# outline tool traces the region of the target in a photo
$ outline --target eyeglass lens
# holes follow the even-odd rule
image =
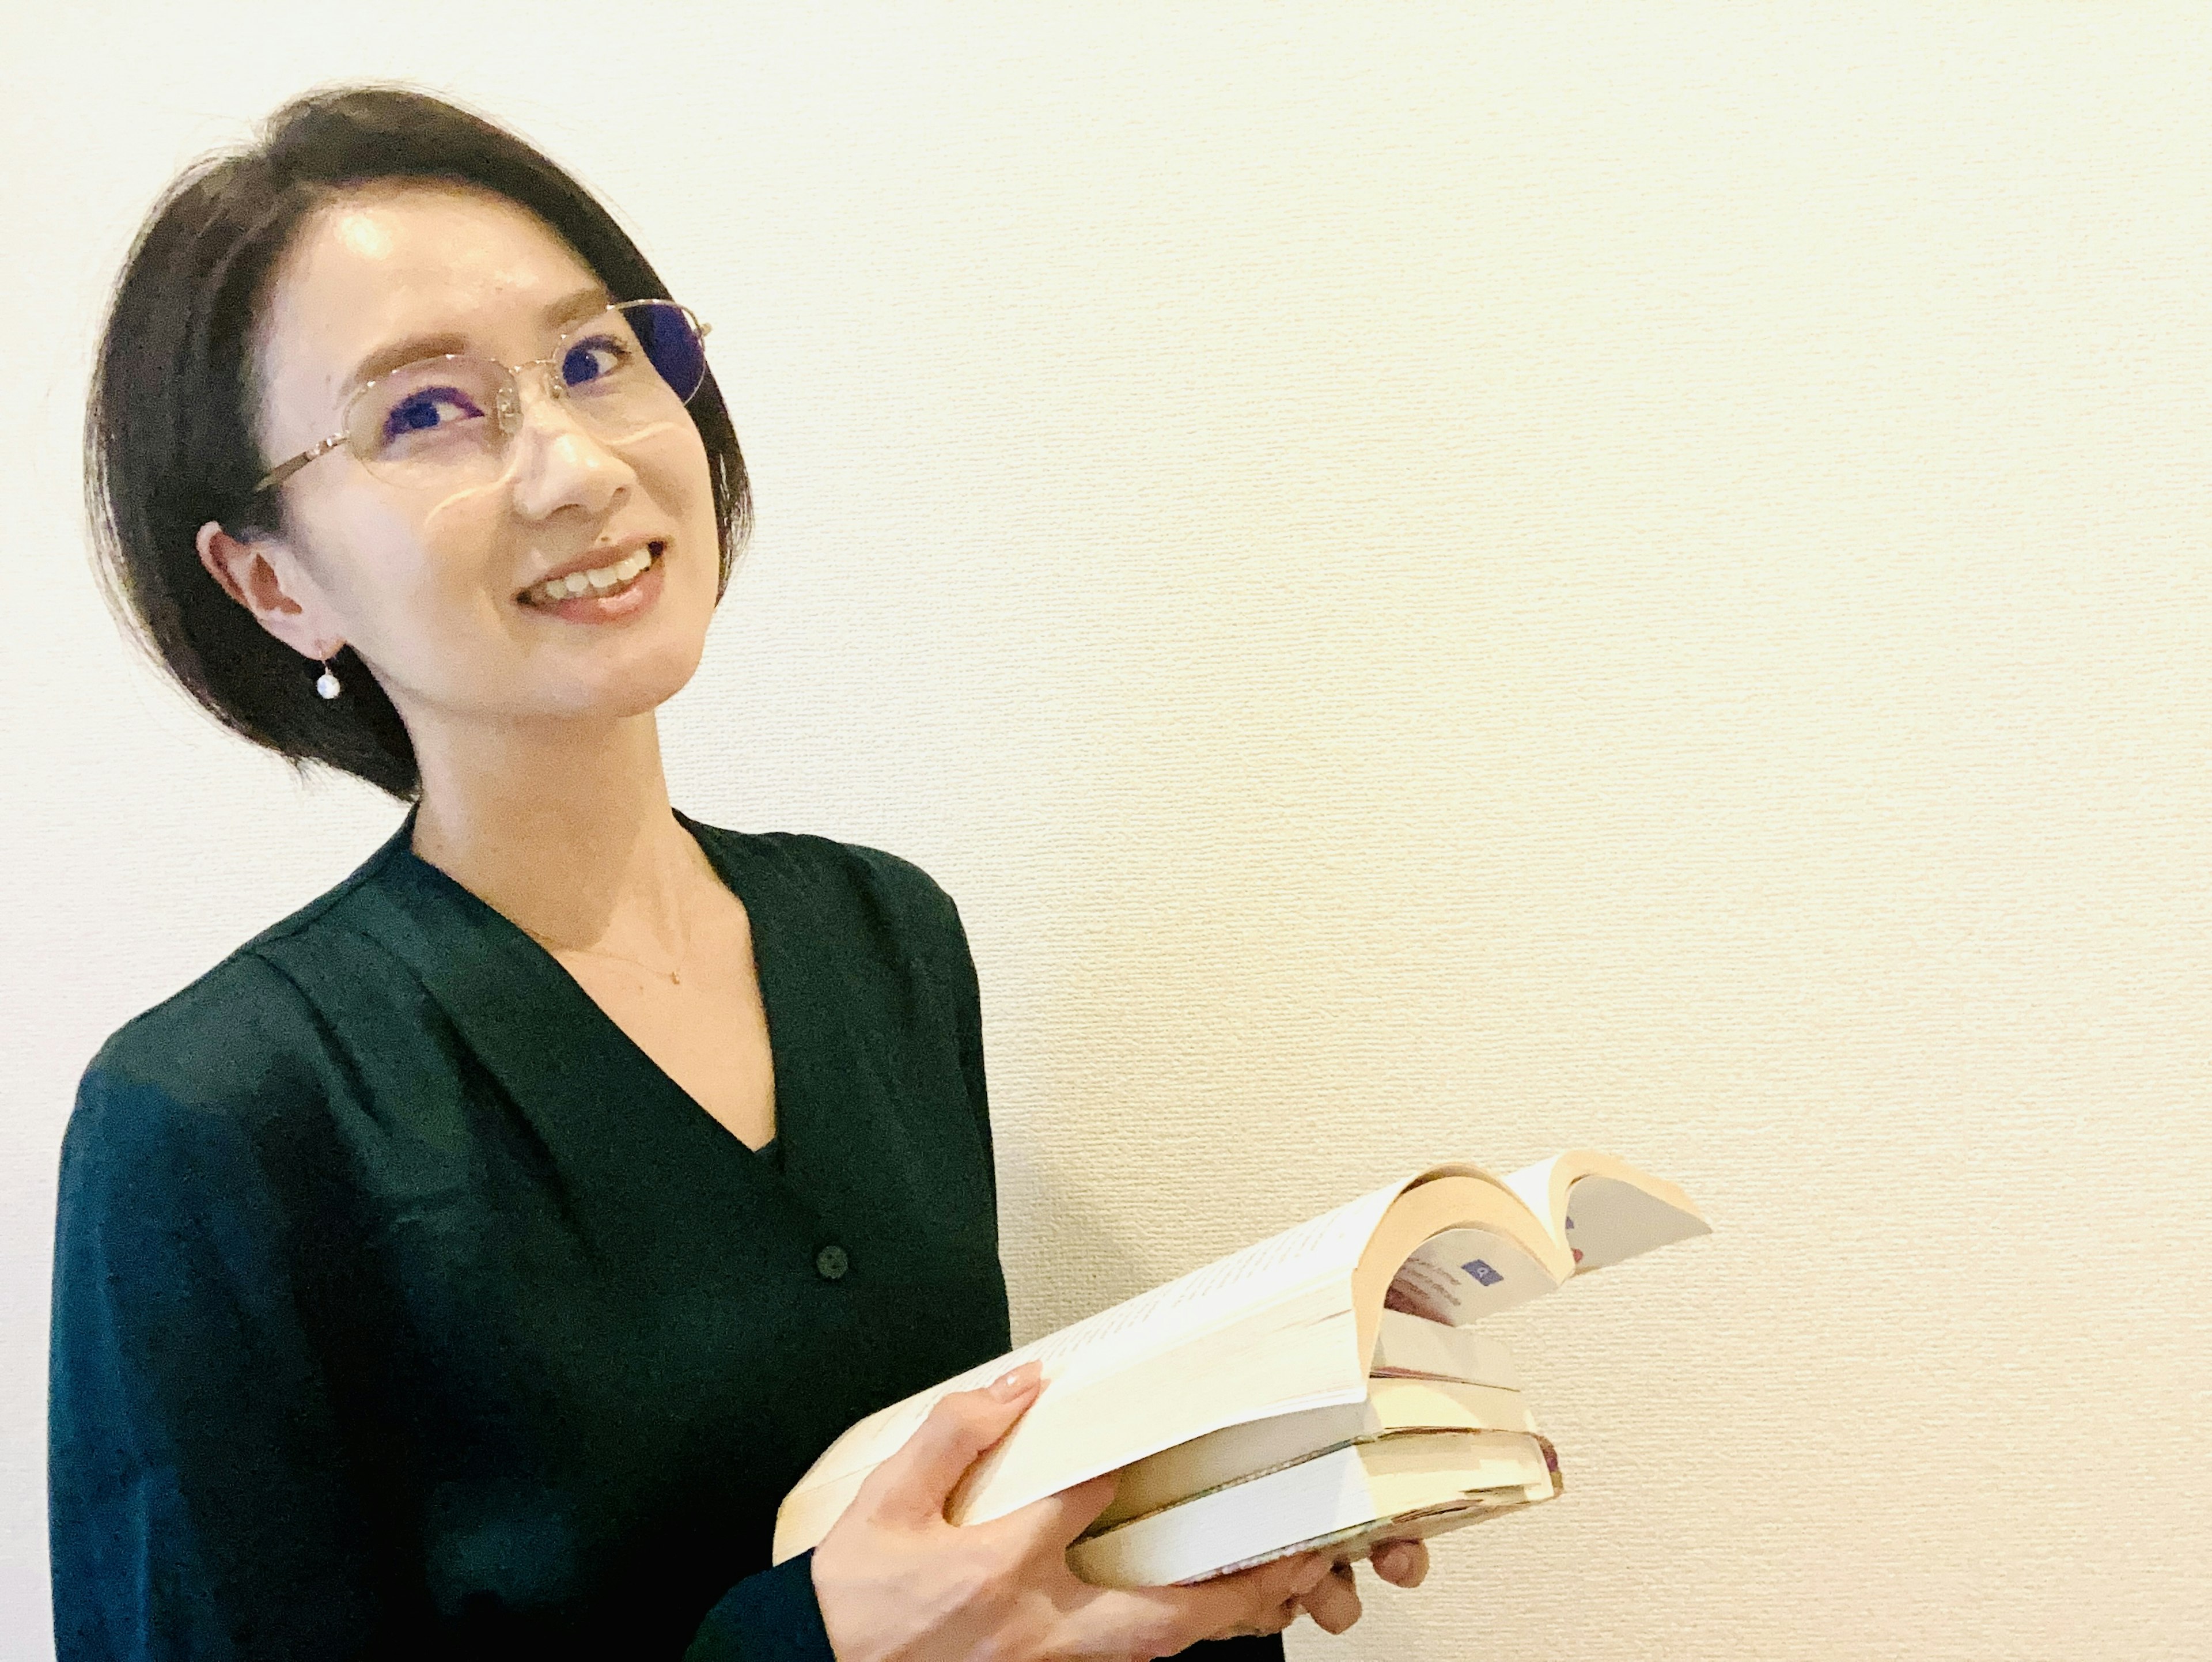
[[[400,368],[364,387],[348,415],[346,442],[370,471],[395,482],[443,482],[463,475],[495,471],[506,447],[507,422],[501,420],[520,406],[507,369],[480,356],[461,355],[428,359]],[[701,334],[688,314],[674,302],[651,301],[612,307],[564,337],[550,370],[561,393],[580,418],[605,436],[620,438],[673,417],[703,383],[706,366]]]

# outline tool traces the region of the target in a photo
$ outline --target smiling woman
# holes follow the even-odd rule
[[[112,1036],[85,1073],[62,1154],[50,1399],[52,1566],[61,1657],[892,1658],[1155,1657],[1218,1639],[1224,1656],[1280,1657],[1276,1634],[1304,1608],[1334,1632],[1358,1616],[1350,1582],[1304,1557],[1194,1588],[1108,1592],[1075,1580],[1064,1549],[1112,1496],[1099,1479],[987,1527],[946,1525],[945,1499],[1042,1388],[1030,1372],[949,1397],[810,1555],[769,1568],[775,1506],[823,1448],[857,1418],[1009,1348],[975,973],[956,907],[926,873],[886,852],[801,834],[725,831],[677,813],[664,781],[655,712],[695,672],[748,519],[744,467],[694,317],[588,193],[516,137],[434,98],[374,88],[309,97],[276,113],[256,149],[195,168],[159,204],[122,274],[99,360],[90,416],[91,495],[112,595],[179,682],[222,722],[285,757],[350,770],[412,805],[390,839],[347,880]],[[1424,1562],[1409,1546],[1377,1569],[1410,1583]]]
[[[554,255],[538,280],[587,289],[592,301],[667,299],[666,286],[610,214],[562,170],[509,132],[442,101],[392,89],[367,88],[307,98],[272,118],[259,148],[207,162],[180,178],[153,214],[125,265],[97,361],[88,414],[88,481],[97,545],[111,594],[192,697],[234,731],[295,760],[328,763],[406,798],[419,787],[413,740],[379,676],[364,673],[357,641],[331,644],[343,699],[301,700],[302,640],[279,636],[208,579],[200,532],[212,521],[246,545],[296,552],[302,517],[385,509],[392,500],[333,464],[322,489],[292,488],[266,460],[325,442],[341,427],[346,399],[364,382],[415,360],[489,344],[488,328],[521,334],[511,361],[536,360],[565,318],[531,315],[527,270],[501,266],[518,238]],[[698,551],[720,594],[750,521],[744,463],[720,392],[702,356],[681,425],[704,454],[708,513]],[[478,220],[498,222],[504,243],[478,234]],[[449,516],[437,529],[465,538],[469,527]]]

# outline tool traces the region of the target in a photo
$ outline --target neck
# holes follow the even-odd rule
[[[684,897],[712,868],[672,812],[653,713],[606,721],[549,723],[486,734],[429,733],[416,742],[422,790],[412,837],[412,849],[528,933],[563,947],[629,947],[660,957],[674,956],[684,937]]]

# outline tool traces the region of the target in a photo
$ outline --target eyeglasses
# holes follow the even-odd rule
[[[520,378],[528,369],[544,369],[550,388],[601,436],[620,440],[672,417],[695,395],[706,379],[703,339],[710,329],[687,308],[669,300],[619,302],[562,332],[546,357],[509,366],[469,353],[420,359],[366,381],[350,394],[342,411],[339,431],[270,470],[254,488],[257,498],[330,451],[343,445],[373,476],[404,488],[447,489],[495,479],[504,466],[508,440],[521,423]]]

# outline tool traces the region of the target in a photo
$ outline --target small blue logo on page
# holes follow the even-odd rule
[[[1486,1287],[1495,1285],[1503,1280],[1503,1276],[1485,1261],[1478,1259],[1466,1263],[1462,1267],[1479,1284]]]

